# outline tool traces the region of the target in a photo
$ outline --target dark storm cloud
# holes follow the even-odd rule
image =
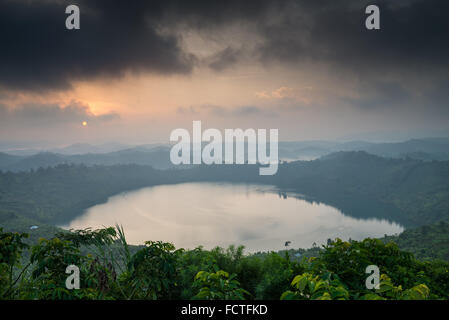
[[[76,1],[81,10],[81,30],[66,30],[65,25],[65,7],[74,1],[17,1],[0,0],[0,86],[15,89],[33,90],[54,89],[68,89],[72,80],[83,80],[98,76],[116,77],[121,75],[126,71],[147,71],[167,74],[178,73],[189,73],[194,63],[192,57],[182,51],[178,44],[178,39],[172,35],[163,35],[157,32],[158,19],[154,18],[161,10],[153,10],[147,1]]]
[[[276,62],[285,64],[311,62],[320,62],[360,74],[375,73],[382,71],[393,73],[404,72],[407,68],[410,73],[417,75],[430,72],[441,73],[449,69],[449,20],[447,16],[449,11],[449,2],[445,0],[404,0],[400,1],[384,0],[347,0],[343,1],[327,0],[287,0],[231,1],[169,1],[165,9],[161,8],[166,22],[171,24],[178,23],[191,28],[211,33],[234,24],[239,25],[242,32],[250,30],[256,33],[262,41],[250,55],[265,63]],[[216,54],[217,63],[209,65],[216,70],[223,70],[227,64],[234,65],[244,51],[229,47]],[[371,4],[379,5],[381,12],[381,30],[372,31],[365,28],[365,8]]]
[[[50,1],[0,0],[0,86],[21,90],[62,89],[69,88],[73,80],[88,79],[99,76],[116,77],[127,71],[154,72],[165,74],[189,73],[197,63],[197,59],[182,48],[178,32],[189,30],[207,33],[213,38],[215,33],[232,25],[238,25],[242,31],[255,33],[259,40],[251,52],[229,47],[211,57],[207,65],[218,72],[239,63],[242,57],[250,57],[265,64],[277,63],[287,65],[314,63],[323,64],[342,77],[358,77],[375,85],[379,83],[379,78],[392,82],[425,75],[431,80],[446,81],[449,68],[449,18],[449,0],[405,0],[401,1],[381,0],[374,1],[362,0],[337,1],[333,0],[190,1],[178,0],[156,1],[119,1],[81,0],[77,2],[81,10],[81,30],[69,31],[65,29],[65,6],[73,1]],[[365,29],[365,9],[368,4],[378,4],[381,10],[381,31],[369,31]]]
[[[244,22],[242,30],[250,29],[257,33],[260,40],[251,52],[227,48],[215,56],[216,61],[208,66],[217,71],[221,71],[238,63],[240,58],[249,56],[263,64],[283,64],[299,70],[314,64],[322,65],[343,82],[354,81],[359,83],[356,88],[360,92],[361,98],[347,98],[345,103],[367,109],[393,107],[397,105],[412,102],[418,92],[424,91],[425,100],[419,102],[439,108],[448,108],[447,96],[449,79],[449,1],[441,0],[405,0],[401,1],[381,0],[347,0],[343,1],[327,0],[298,0],[273,2],[267,1],[259,3],[260,8],[252,14],[243,10],[239,15],[229,15],[228,21],[224,17],[224,10],[214,10],[209,24],[202,23],[198,28],[214,30],[222,24],[240,21]],[[365,28],[365,8],[370,4],[377,4],[381,12],[381,30],[372,31]]]
[[[168,74],[190,73],[196,62],[195,56],[182,50],[179,39],[173,31],[174,27],[185,26],[192,28],[208,28],[212,26],[224,26],[231,21],[244,20],[251,15],[253,19],[262,12],[267,14],[265,5],[260,6],[257,2],[228,1],[159,1],[137,0],[130,1],[80,0],[76,1],[52,0],[43,1],[23,0],[0,0],[0,88],[37,91],[51,89],[61,90],[70,88],[73,80],[88,80],[98,76],[111,77],[121,76],[128,71]],[[75,4],[79,6],[81,14],[81,30],[67,30],[65,26],[65,7],[70,4]],[[220,62],[215,62],[211,67],[220,68]]]
[[[296,1],[296,10],[290,10],[279,23],[261,26],[261,32],[264,36],[265,41],[257,50],[263,61],[302,62],[320,62],[364,76],[383,73],[381,76],[400,73],[418,76],[422,73],[433,73],[446,72],[449,68],[449,20],[447,16],[449,9],[449,2],[442,0],[408,0],[398,2],[389,0],[373,1],[356,0],[342,1]],[[381,31],[370,31],[365,28],[365,20],[367,16],[364,12],[366,5],[376,3],[381,9]]]

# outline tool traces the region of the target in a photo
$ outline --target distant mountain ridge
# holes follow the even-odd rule
[[[147,165],[159,169],[166,169],[172,167],[169,158],[169,151],[168,147],[159,147],[145,150],[137,148],[129,149],[106,153],[91,153],[75,155],[67,155],[48,152],[43,152],[29,156],[14,156],[4,153],[0,153],[0,170],[13,172],[26,171],[33,169],[52,167],[62,164],[83,164],[88,166],[95,165],[113,165],[126,164]]]
[[[77,144],[62,148],[28,155],[17,155],[0,152],[0,170],[17,172],[44,167],[51,167],[62,164],[106,165],[128,164],[149,165],[157,169],[165,169],[175,167],[171,164],[169,156],[171,146],[167,144],[150,144],[130,147],[122,144],[109,143],[97,146],[86,144]],[[394,143],[376,143],[361,141],[342,142],[324,141],[296,141],[279,143],[279,158],[284,161],[307,160],[312,160],[322,157],[326,157],[340,151],[362,151],[382,157],[430,161],[434,160],[441,161],[449,160],[449,138],[428,138],[426,139],[416,139]]]
[[[413,139],[402,142],[386,143],[377,143],[362,141],[353,141],[341,143],[339,142],[332,142],[328,143],[318,141],[314,143],[293,142],[287,143],[280,143],[279,148],[280,157],[288,153],[293,160],[295,155],[291,153],[293,149],[298,159],[315,156],[316,158],[340,151],[364,151],[371,154],[384,157],[399,158],[408,158],[424,160],[449,160],[449,138],[426,138],[424,139]]]

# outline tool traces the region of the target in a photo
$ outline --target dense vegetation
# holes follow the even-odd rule
[[[245,255],[242,247],[231,247],[226,250],[218,248],[209,251],[199,248],[192,250],[175,249],[172,244],[151,241],[139,248],[131,250],[120,227],[92,231],[88,229],[61,233],[51,239],[41,239],[30,248],[31,252],[29,259],[24,260],[20,257],[28,247],[24,242],[26,234],[3,232],[0,228],[0,299],[7,299],[371,299],[449,299],[449,263],[434,261],[421,262],[408,253],[400,250],[394,243],[386,244],[380,240],[368,239],[361,241],[344,242],[338,239],[329,242],[316,258],[305,258],[300,261],[291,258],[288,254],[268,253],[261,255]],[[367,275],[364,271],[368,265],[377,265],[382,275],[379,289],[367,290],[365,282]],[[80,268],[80,290],[67,290],[66,285],[66,267],[73,264]]]
[[[449,221],[441,221],[435,224],[427,225],[417,228],[407,229],[398,236],[385,236],[383,240],[387,243],[391,241],[397,243],[400,248],[406,251],[413,253],[419,260],[427,260],[438,259],[446,261],[449,261]]]

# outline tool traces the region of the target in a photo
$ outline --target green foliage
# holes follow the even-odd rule
[[[72,232],[58,232],[55,236],[60,239],[70,241],[74,246],[79,247],[82,245],[86,246],[90,246],[92,245],[98,248],[109,245],[113,243],[117,234],[116,230],[112,227],[91,231],[90,228],[85,229],[81,230],[69,230]]]
[[[5,234],[2,228],[0,228],[0,299],[7,299],[14,298],[14,286],[20,278],[21,274],[14,280],[14,271],[16,267],[20,267],[19,261],[23,250],[28,247],[23,241],[23,240],[29,236],[27,234],[6,232]]]
[[[298,299],[342,299],[385,300],[389,299],[398,300],[422,300],[432,298],[448,297],[447,290],[442,296],[432,295],[428,285],[441,293],[441,287],[445,283],[434,281],[443,275],[448,276],[448,264],[443,264],[443,270],[435,270],[426,263],[415,260],[411,254],[400,251],[394,243],[386,244],[379,240],[373,239],[366,239],[362,241],[345,242],[338,239],[330,241],[318,258],[310,258],[308,264],[308,272],[295,277],[291,284],[295,290],[287,290],[280,298],[285,300]],[[379,289],[373,292],[365,287],[365,281],[366,277],[365,270],[368,265],[377,265],[384,272],[381,276]],[[395,283],[400,283],[396,287]]]
[[[65,278],[61,272],[63,270],[69,265],[80,265],[83,258],[80,254],[79,250],[69,241],[56,238],[49,240],[45,239],[41,239],[38,245],[33,246],[32,250],[31,261],[35,266],[32,272],[32,277],[37,278],[43,276],[57,280],[61,278]]]
[[[305,257],[301,260],[291,258],[290,252],[245,255],[242,247],[217,248],[210,250],[199,248],[192,250],[178,250],[171,244],[158,241],[149,241],[142,247],[128,246],[122,227],[114,228],[75,230],[58,234],[56,238],[39,240],[32,248],[29,260],[25,266],[21,265],[20,258],[27,245],[23,242],[27,235],[0,231],[0,299],[210,299],[306,299],[329,300],[346,299],[380,300],[385,299],[406,300],[429,299],[449,299],[449,264],[442,261],[418,261],[409,253],[401,251],[395,244],[373,239],[347,242],[338,239],[331,241],[319,251],[317,257]],[[370,290],[365,287],[366,267],[375,264],[381,269],[381,281],[379,290]],[[80,290],[68,290],[65,286],[67,266],[72,264],[80,267]]]
[[[178,271],[177,266],[177,259],[181,251],[176,249],[171,243],[165,243],[158,241],[147,241],[145,247],[133,255],[128,265],[129,272],[124,273],[121,278],[121,282],[127,284],[129,294],[128,298],[141,299],[166,299],[171,298],[171,293],[174,287],[177,286]]]
[[[37,245],[33,246],[30,260],[33,265],[32,274],[31,272],[32,285],[29,290],[27,298],[48,299],[64,299],[95,298],[96,296],[91,290],[87,289],[69,291],[65,286],[67,275],[65,271],[68,265],[74,265],[80,267],[84,267],[81,271],[81,279],[88,279],[88,272],[85,270],[87,258],[81,255],[78,248],[69,241],[56,238],[50,240],[45,239],[41,239]]]
[[[390,299],[397,300],[424,300],[428,299],[430,295],[430,291],[428,287],[424,284],[420,284],[406,290],[403,290],[401,285],[395,286],[387,275],[381,274],[379,289],[374,293],[366,294],[360,298],[363,300],[386,300]]]
[[[296,262],[293,262],[288,259],[276,253],[272,252],[267,255],[263,260],[262,268],[263,276],[256,288],[256,295],[257,299],[273,299],[273,297],[280,297],[283,292],[289,288],[289,284],[294,276],[295,274],[302,273],[304,270],[303,266]]]
[[[365,284],[366,275],[365,270],[367,266],[372,265],[379,266],[381,272],[388,272],[395,282],[403,283],[407,286],[413,285],[413,275],[417,272],[415,260],[411,254],[402,251],[393,243],[385,244],[379,240],[369,238],[359,242],[353,241],[350,243],[337,239],[329,244],[325,248],[321,253],[319,258],[312,261],[312,269],[319,274],[323,272],[329,271],[339,276],[342,282],[348,285],[349,290],[354,294],[361,293],[366,291]]]
[[[15,266],[19,261],[23,249],[29,247],[22,241],[29,236],[23,233],[9,232],[4,233],[2,228],[0,228],[0,263],[5,264],[9,266]]]
[[[296,290],[292,291],[287,291],[283,293],[280,299],[283,300],[349,300],[349,293],[342,283],[341,283],[336,275],[328,274],[326,280],[309,273],[305,273],[295,277],[290,285]]]
[[[194,285],[200,288],[199,292],[193,297],[194,299],[209,300],[244,300],[246,295],[247,297],[251,294],[240,287],[240,283],[235,279],[236,275],[234,274],[230,276],[227,272],[220,270],[214,273],[210,273],[205,271],[200,271],[195,277]]]

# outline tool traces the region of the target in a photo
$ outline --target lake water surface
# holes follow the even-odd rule
[[[328,238],[336,238],[360,240],[366,237],[381,237],[385,234],[389,235],[402,232],[403,228],[400,224],[379,219],[357,219],[346,215],[334,207],[320,203],[307,201],[297,195],[289,194],[281,194],[273,186],[218,183],[186,183],[181,184],[150,187],[113,196],[105,203],[89,208],[84,214],[62,227],[78,229],[90,227],[97,228],[119,224],[123,225],[128,242],[132,244],[142,244],[148,240],[160,240],[174,243],[176,247],[193,248],[201,245],[208,249],[218,246],[226,247],[231,244],[244,245],[249,252],[283,249],[285,241],[291,241],[291,248],[310,248],[313,243],[324,244]]]

